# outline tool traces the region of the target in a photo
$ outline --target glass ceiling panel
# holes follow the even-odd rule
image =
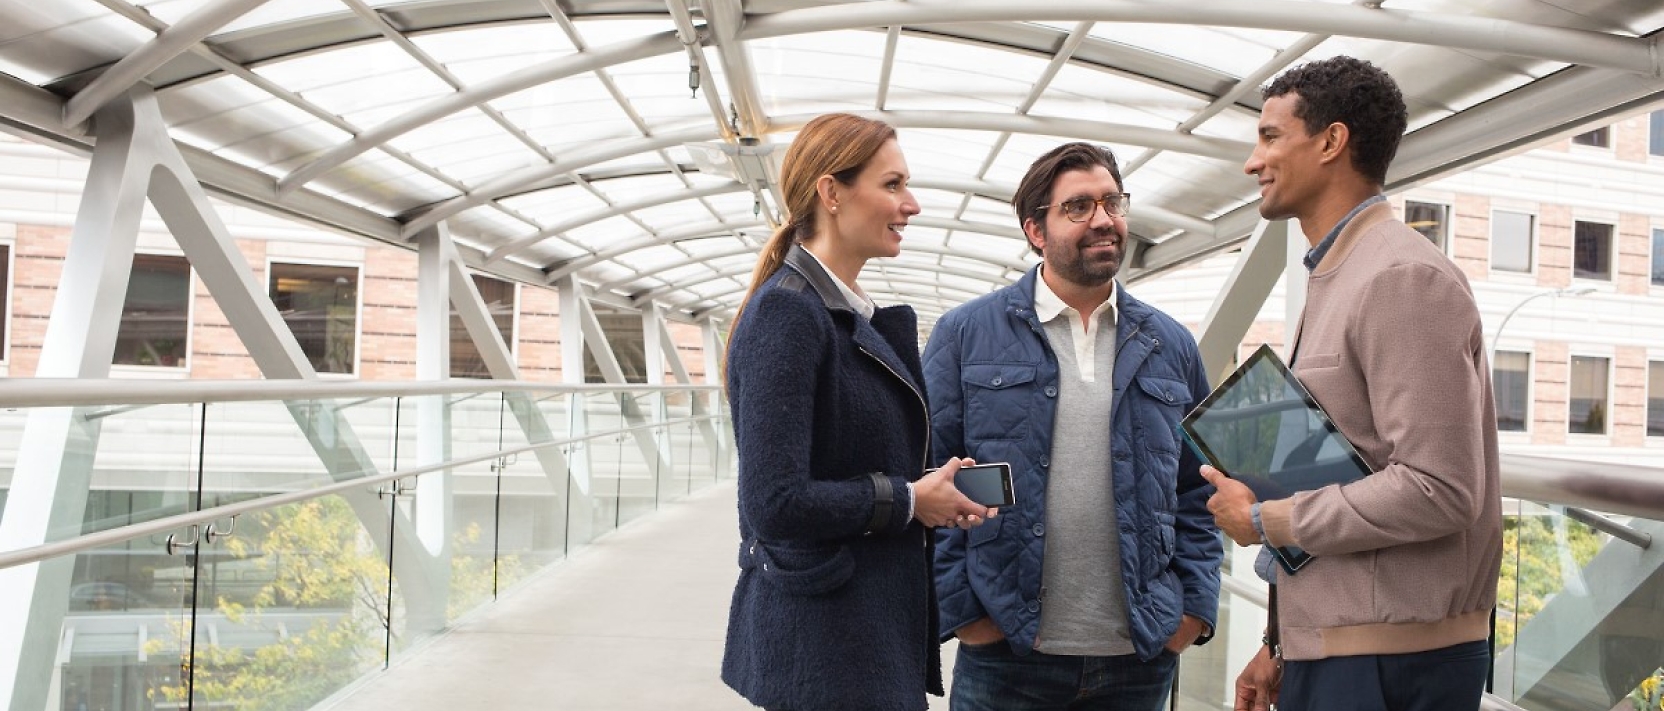
[[[91,2],[63,3],[31,2],[25,7],[7,8],[6,19],[10,21],[0,25],[0,72],[33,84],[42,85],[84,69],[113,61],[155,37],[154,33],[126,19],[114,15]]]
[[[697,200],[681,200],[676,202],[656,207],[634,211],[635,217],[658,230],[673,230],[686,225],[701,224],[715,220],[716,216]],[[732,212],[717,208],[721,214],[732,214]]]
[[[346,10],[338,0],[284,0],[280,2],[266,2],[231,22],[219,31],[223,33],[321,15],[342,13]],[[168,25],[174,25],[199,9],[210,4],[208,0],[162,0],[155,2],[144,2],[134,3]]]
[[[685,188],[678,178],[668,174],[659,174],[617,178],[593,182],[591,186],[616,203],[634,202],[655,195],[665,195],[683,192]]]
[[[1245,76],[1274,57],[1279,50],[1299,40],[1304,34],[1295,32],[1224,27],[1206,27],[1178,24],[1114,23],[1097,23],[1090,32],[1091,36],[1151,51],[1217,70],[1236,77]],[[1071,24],[1041,23],[1067,29]]]
[[[159,103],[165,116],[173,127],[175,139],[212,151],[228,151],[232,159],[258,169],[267,170],[278,164],[325,150],[350,138],[348,134],[287,103],[275,99],[237,77],[223,76],[210,81],[170,90],[159,95]]]
[[[1024,102],[1049,62],[1050,58],[904,34],[899,38],[889,100],[886,107],[897,110],[959,110],[1004,113],[1013,113]]]
[[[641,228],[622,216],[616,216],[590,223],[566,232],[565,236],[571,241],[592,251],[601,251],[624,241],[633,241],[646,236]]]
[[[1031,112],[1035,114],[1156,128],[1171,129],[1207,106],[1208,100],[1111,73],[1070,64],[1063,67]]]
[[[426,33],[410,37],[411,41],[452,73],[466,85],[473,85],[561,57],[570,55],[576,51],[564,34],[556,26],[546,23],[506,25],[454,31]]]
[[[436,97],[451,93],[451,87],[418,63],[400,48],[388,42],[377,42],[297,57],[255,68],[256,73],[361,127],[371,127],[414,108]],[[341,72],[342,67],[353,67],[353,72]]]
[[[1016,227],[1020,224],[1015,217],[1014,210],[1009,203],[982,197],[973,197],[961,215],[961,219],[997,224],[1008,225]],[[1009,183],[1014,185],[1021,176],[1017,176]]]
[[[1009,253],[1013,250],[1023,248],[1026,243],[1017,239],[969,231],[955,231],[946,244],[956,250],[960,250],[982,254],[992,254]]]
[[[836,31],[751,41],[746,44],[751,54],[752,66],[766,97],[789,97],[799,101],[816,97],[830,104],[873,109],[876,101],[876,83],[881,76],[885,37],[882,33],[859,31]]]
[[[408,153],[417,160],[434,167],[454,179],[471,186],[497,177],[514,169],[543,162],[542,158],[478,109],[468,109],[436,122],[424,125],[390,140],[388,145]]]
[[[602,200],[583,188],[575,185],[569,185],[499,199],[505,206],[520,212],[542,216],[547,215],[552,217],[551,222],[559,222],[604,210],[608,207]]]
[[[974,173],[995,143],[999,135],[994,132],[905,128],[897,130],[897,139],[903,151],[914,180],[920,180],[921,176],[960,180],[974,179]]]

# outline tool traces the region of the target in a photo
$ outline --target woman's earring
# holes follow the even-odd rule
[[[830,208],[830,212],[834,214],[836,214],[838,210],[838,206],[835,205]]]

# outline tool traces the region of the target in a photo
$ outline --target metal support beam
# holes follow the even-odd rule
[[[1286,221],[1262,221],[1238,258],[1232,272],[1223,285],[1204,319],[1198,344],[1208,374],[1215,386],[1234,369],[1238,348],[1255,321],[1268,296],[1282,277],[1287,258],[1288,225]]]
[[[1317,4],[1287,0],[1260,0],[1251,4],[1227,0],[1192,0],[1182,3],[1153,3],[1136,0],[1051,0],[1045,3],[1014,3],[1003,0],[955,0],[951,3],[892,0],[886,2],[842,3],[752,16],[738,37],[746,41],[818,32],[901,25],[911,26],[948,23],[1083,21],[1236,27],[1344,36],[1503,54],[1608,68],[1656,77],[1664,76],[1664,57],[1656,53],[1651,39],[1442,12],[1397,10],[1371,6]]]
[[[64,117],[64,124],[75,126],[87,120],[101,107],[120,96],[151,72],[187,51],[215,31],[266,2],[266,0],[217,0],[193,12],[111,66],[67,102]]]
[[[576,316],[583,332],[583,342],[589,353],[595,360],[605,381],[614,384],[623,384],[628,382],[607,336],[588,300],[580,297]],[[656,471],[667,471],[668,467],[652,432],[646,429],[632,429],[630,435],[635,441],[644,459],[654,466]],[[627,427],[637,428],[648,424],[648,415],[644,413],[633,395],[623,394],[618,397],[620,414]],[[568,314],[563,310],[562,317],[564,321]],[[649,364],[653,362],[649,352]]]
[[[510,346],[504,341],[473,279],[461,259],[446,227],[440,224],[417,235],[423,262],[423,277],[428,279],[427,263],[429,259],[437,262],[436,268],[444,272],[444,278],[421,284],[421,299],[435,298],[428,293],[435,292],[444,316],[442,337],[447,351],[445,377],[449,377],[450,312],[454,309],[493,380],[519,381],[519,375]],[[505,392],[502,397],[529,444],[555,441],[556,437],[536,399],[524,392]],[[535,450],[535,455],[552,491],[563,497],[567,484],[568,460],[557,448],[546,447]],[[420,353],[431,352],[418,344]]]
[[[510,257],[552,236],[559,235],[575,228],[641,210],[677,202],[748,191],[747,186],[734,182],[691,189],[679,192],[654,194],[631,202],[616,204],[603,209],[584,213],[538,230],[531,234],[511,240],[488,253],[486,259],[490,263]]]
[[[416,373],[418,381],[441,381],[449,379],[451,362],[449,293],[452,279],[448,231],[441,226],[417,236],[418,254],[416,353]],[[455,520],[454,508],[455,474],[447,469],[421,477],[415,491],[414,516],[418,538],[439,566],[449,570],[451,561],[450,530]],[[453,420],[450,398],[445,396],[424,396],[416,399],[417,413],[416,466],[429,466],[451,460]],[[449,581],[440,588],[440,594],[448,597]]]

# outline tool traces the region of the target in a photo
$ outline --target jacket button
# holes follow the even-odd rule
[[[1038,612],[1040,607],[1040,602],[1037,600],[1030,600],[1027,604],[1027,608],[1030,613]]]
[[[1034,535],[1038,537],[1044,535],[1044,525],[1040,523],[1037,523],[1032,526],[1032,531]]]
[[[1003,379],[1000,377],[996,377],[991,380],[991,385],[995,386],[999,386],[1003,383]]]
[[[1040,466],[1045,467],[1049,467],[1049,456],[1045,455],[1042,455],[1039,461]]]
[[[1046,386],[1044,390],[1045,395],[1049,397],[1055,397],[1057,393],[1057,388],[1054,386]]]

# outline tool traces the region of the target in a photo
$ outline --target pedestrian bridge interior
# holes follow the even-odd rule
[[[1406,190],[1653,107],[1664,97],[1664,7],[1652,0],[1091,1],[895,0],[0,0],[0,130],[92,159],[35,377],[1,381],[0,692],[8,709],[316,708],[744,708],[715,678],[732,565],[733,453],[715,358],[764,240],[782,220],[778,161],[798,128],[821,112],[851,111],[896,125],[920,204],[899,258],[870,262],[859,282],[879,302],[913,304],[924,329],[949,308],[1015,280],[1035,262],[1007,206],[1017,178],[1034,158],[1067,139],[1107,144],[1123,162],[1132,237],[1121,280],[1137,289],[1211,257],[1236,260],[1196,333],[1211,374],[1227,373],[1268,296],[1290,266],[1292,228],[1259,219],[1257,185],[1240,170],[1253,145],[1262,84],[1299,61],[1343,54],[1370,59],[1397,77],[1410,109],[1410,124],[1386,189]],[[1664,472],[1659,469],[1503,453],[1513,550],[1504,568],[1493,696],[1495,708],[1614,709],[1655,691],[1664,655],[1664,598],[1653,540],[1664,527]],[[417,382],[361,382],[319,378],[216,215],[216,204],[250,206],[313,228],[418,254]],[[265,378],[257,381],[111,380],[111,356],[144,205],[159,215]],[[480,272],[559,293],[563,363],[594,362],[603,384],[570,367],[562,384],[523,382],[469,275]],[[1191,709],[1229,708],[1229,682],[1258,644],[1265,594],[1246,563],[1252,552],[1229,555],[1218,639],[1185,655],[1176,704]],[[481,353],[491,380],[446,379],[452,309]],[[707,383],[694,383],[664,324],[694,324],[703,332]],[[619,352],[600,313],[641,313],[644,352]],[[675,375],[632,385],[626,370]]]

